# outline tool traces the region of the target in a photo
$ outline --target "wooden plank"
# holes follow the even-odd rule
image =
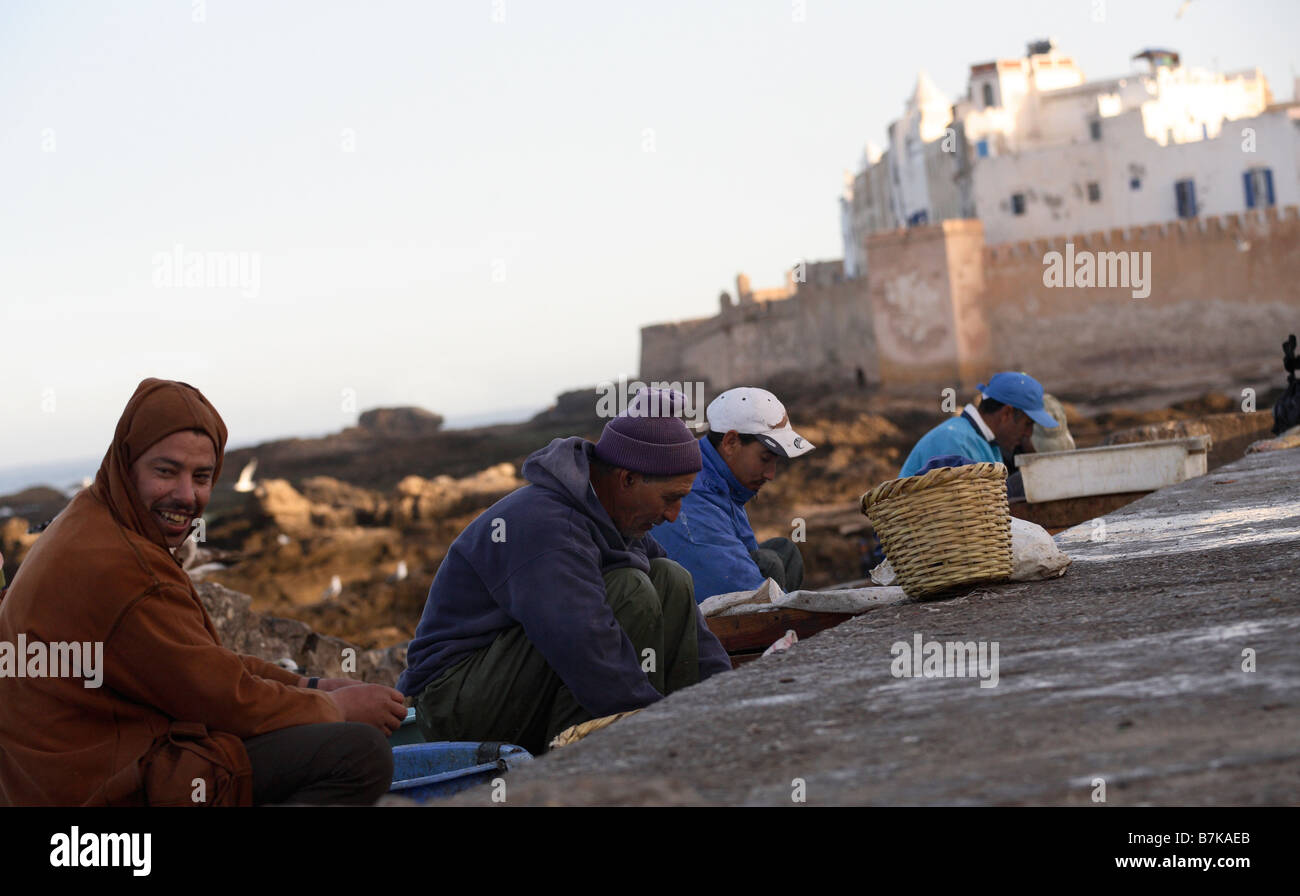
[[[852,618],[854,614],[838,613],[824,613],[793,609],[778,609],[768,612],[716,617],[711,617],[706,620],[710,629],[719,639],[729,654],[765,649],[792,628],[801,640]]]

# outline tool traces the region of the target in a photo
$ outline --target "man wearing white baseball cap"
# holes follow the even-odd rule
[[[769,577],[788,592],[802,586],[803,560],[797,546],[788,538],[772,538],[758,545],[744,507],[769,480],[775,479],[777,458],[796,458],[813,450],[814,446],[792,429],[784,406],[772,393],[753,387],[738,387],[722,393],[707,407],[708,437],[700,440],[703,468],[683,502],[677,520],[658,524],[651,533],[672,558],[692,574],[697,602],[717,594],[756,589]]]
[[[1046,429],[1055,429],[1059,423],[1044,409],[1042,385],[1036,380],[1023,372],[1000,372],[991,377],[988,384],[980,383],[981,402],[978,409],[972,404],[967,404],[961,414],[938,425],[919,440],[901,468],[899,479],[916,475],[931,458],[948,455],[961,455],[978,462],[1009,463],[1017,448],[1027,442],[1036,423]]]

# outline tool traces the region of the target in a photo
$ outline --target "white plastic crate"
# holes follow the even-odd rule
[[[1021,471],[1027,501],[1034,503],[1088,496],[1153,490],[1205,474],[1207,467],[1208,436],[1181,438],[1058,452],[1021,454],[1017,456],[1017,468]]]

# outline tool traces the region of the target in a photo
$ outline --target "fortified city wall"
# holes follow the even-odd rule
[[[1056,238],[989,248],[983,253],[986,285],[984,303],[999,365],[1032,371],[1045,380],[1083,384],[1115,391],[1192,383],[1214,385],[1266,376],[1275,378],[1281,370],[1281,343],[1289,332],[1300,332],[1300,220],[1295,206],[1176,222],[1070,236],[1075,251],[1150,253],[1150,296],[1135,299],[1128,288],[1047,288],[1043,282],[1043,256],[1049,251],[1065,252],[1066,238]]]
[[[826,274],[831,262],[814,265],[817,275],[762,302],[744,293],[712,317],[642,328],[641,379],[706,381],[711,391],[788,376],[828,383],[851,383],[860,378],[891,391],[922,392],[951,384],[968,389],[997,369],[1025,369],[1059,395],[1137,392],[1166,387],[1226,387],[1244,379],[1275,378],[1280,368],[1280,345],[1287,333],[1300,331],[1300,214],[1291,207],[985,247],[981,221],[966,219],[873,234],[865,240],[867,277],[837,282]],[[1074,253],[1137,252],[1141,267],[1129,271],[1128,287],[1045,286],[1045,259],[1050,251],[1065,254],[1069,242]],[[1143,276],[1150,294],[1135,299],[1136,272]]]

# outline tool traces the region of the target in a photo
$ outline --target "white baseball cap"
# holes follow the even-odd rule
[[[721,393],[708,406],[706,414],[711,432],[725,433],[734,429],[737,433],[755,435],[770,450],[782,457],[793,458],[807,453],[816,447],[792,430],[784,405],[771,393],[754,387],[739,387]]]

